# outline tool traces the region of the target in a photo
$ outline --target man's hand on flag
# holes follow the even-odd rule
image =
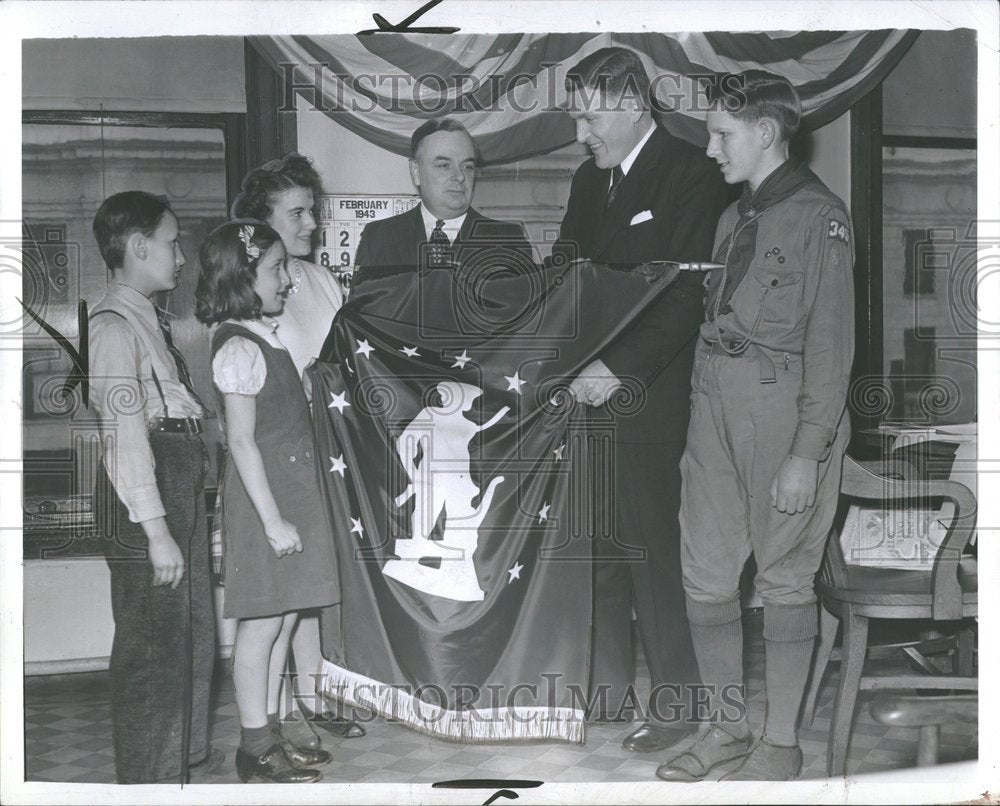
[[[621,382],[600,359],[596,359],[583,369],[570,386],[570,390],[577,401],[596,407],[603,405],[615,390],[622,386]]]

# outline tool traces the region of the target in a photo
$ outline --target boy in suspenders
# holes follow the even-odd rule
[[[181,355],[173,345],[166,316],[149,298],[155,293],[174,289],[185,259],[178,243],[178,222],[166,198],[130,190],[105,199],[95,218],[92,231],[111,274],[105,297],[93,308],[90,325],[90,377],[93,406],[101,421],[102,463],[94,505],[95,516],[107,540],[115,634],[110,662],[113,734],[118,783],[184,783],[193,765],[218,766],[208,742],[209,695],[214,658],[214,626],[204,494],[208,455],[200,437],[203,413]]]

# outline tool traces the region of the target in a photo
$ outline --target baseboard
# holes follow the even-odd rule
[[[24,663],[24,673],[25,677],[104,671],[109,668],[110,657],[106,657],[62,659],[43,661],[32,661]],[[231,656],[233,648],[231,644],[216,646],[216,660],[228,660]]]

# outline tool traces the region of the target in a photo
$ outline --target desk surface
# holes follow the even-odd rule
[[[977,422],[951,425],[928,426],[899,424],[884,424],[876,428],[860,429],[859,434],[870,440],[878,439],[900,441],[904,444],[910,444],[931,441],[959,444],[975,443],[977,439]]]

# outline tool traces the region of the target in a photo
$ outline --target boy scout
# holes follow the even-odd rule
[[[743,183],[742,198],[725,211],[716,230],[714,259],[725,266],[710,281],[693,376],[692,418],[682,465],[681,548],[686,605],[697,659],[704,682],[714,688],[716,709],[690,750],[664,761],[656,775],[670,781],[698,781],[718,764],[746,757],[726,780],[791,780],[802,768],[795,727],[818,626],[813,582],[837,505],[842,457],[850,434],[846,403],[853,349],[852,227],[844,204],[807,168],[789,156],[789,140],[798,127],[802,107],[788,80],[757,70],[736,77],[731,93],[721,83],[710,92],[708,156],[716,160],[727,183]],[[757,566],[756,586],[764,605],[767,713],[762,737],[753,744],[742,699],[742,635],[739,582],[744,563],[752,550]]]

